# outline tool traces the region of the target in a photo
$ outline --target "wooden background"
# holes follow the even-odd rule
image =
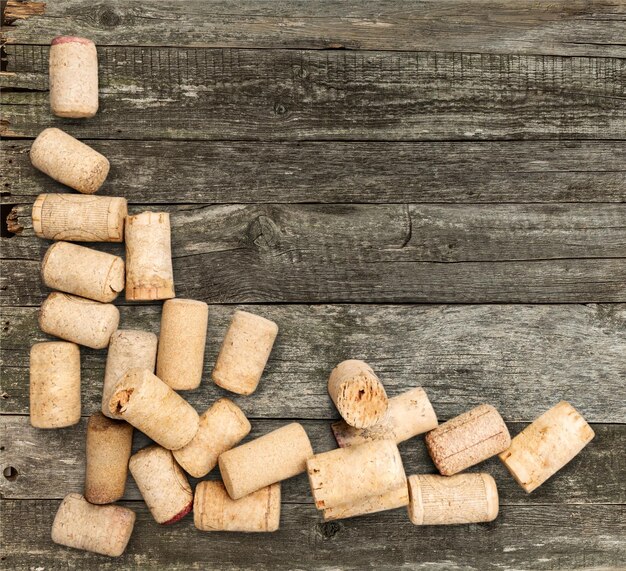
[[[328,1],[72,0],[41,2],[4,1],[0,189],[2,200],[2,359],[1,420],[2,566],[7,569],[426,569],[617,569],[626,567],[626,390],[626,2],[622,0]],[[172,212],[176,292],[211,304],[205,383],[187,397],[201,411],[222,393],[208,378],[232,310],[239,305],[277,321],[282,330],[259,390],[252,397],[235,399],[251,418],[256,436],[294,419],[302,419],[317,452],[335,447],[328,424],[337,416],[324,388],[330,368],[345,357],[365,358],[380,375],[392,396],[419,384],[426,389],[442,421],[485,401],[498,407],[514,433],[562,398],[571,401],[592,424],[597,436],[584,453],[531,496],[525,494],[495,459],[479,466],[496,476],[501,496],[500,518],[490,524],[416,528],[402,510],[325,524],[313,507],[305,476],[284,483],[281,531],[268,535],[210,534],[195,530],[190,517],[171,527],[156,526],[131,481],[124,501],[138,513],[138,522],[126,554],[118,561],[57,546],[48,537],[59,499],[83,486],[85,420],[68,430],[32,430],[28,418],[28,354],[31,343],[45,339],[36,324],[37,308],[46,294],[38,276],[39,261],[49,244],[33,236],[29,208],[37,193],[65,190],[29,165],[28,150],[34,137],[47,126],[59,126],[106,154],[113,168],[101,194],[126,196],[134,212],[157,209]],[[62,120],[49,114],[47,86],[47,45],[58,34],[85,35],[98,43],[101,85],[100,112],[90,120]],[[97,411],[106,352],[83,350],[83,415]],[[158,331],[159,304],[128,306],[121,298],[122,326]],[[401,446],[408,473],[434,471],[420,438]],[[107,251],[122,252],[121,245],[100,245]]]

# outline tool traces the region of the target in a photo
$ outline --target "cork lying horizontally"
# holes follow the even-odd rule
[[[329,521],[354,517],[385,511],[407,506],[409,502],[409,496],[407,484],[405,481],[401,486],[384,493],[375,495],[358,501],[341,504],[323,510],[323,515],[324,521]]]
[[[511,441],[510,447],[498,456],[522,488],[528,493],[532,492],[573,459],[595,436],[594,431],[576,409],[566,401],[561,401],[530,424]]]
[[[114,557],[120,556],[125,550],[133,530],[136,516],[132,510],[116,505],[99,506],[91,504],[82,495],[75,493],[71,493],[64,498],[58,510],[53,523],[51,537],[53,542],[62,545]]]

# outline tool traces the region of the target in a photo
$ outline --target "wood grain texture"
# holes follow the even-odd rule
[[[327,394],[326,382],[333,366],[347,358],[360,358],[371,364],[392,397],[417,385],[425,389],[440,419],[450,418],[483,402],[495,405],[506,421],[531,421],[561,399],[570,401],[591,422],[623,422],[626,417],[626,397],[623,381],[626,375],[626,309],[625,305],[513,306],[507,305],[446,306],[314,305],[249,306],[244,309],[274,320],[281,329],[255,397],[234,399],[253,418],[336,419],[337,414]],[[28,353],[31,344],[48,338],[37,327],[37,308],[5,308],[1,324],[3,413],[28,413]],[[184,394],[200,412],[221,396],[234,397],[208,380],[234,307],[211,306],[202,387]],[[106,352],[81,348],[83,375],[83,415],[99,410]],[[121,307],[121,327],[158,332],[160,315],[159,306]]]
[[[589,139],[623,139],[626,128],[626,59],[431,52],[372,52],[166,48],[148,47],[103,47],[99,49],[100,90],[100,113],[88,121],[67,121],[50,115],[47,91],[47,48],[40,46],[7,46],[7,70],[13,87],[18,87],[23,73],[29,89],[38,88],[42,91],[10,91],[2,94],[4,109],[0,134],[9,137],[35,137],[43,126],[71,127],[71,134],[80,138],[228,140],[444,140]]]
[[[529,0],[430,1],[350,2],[291,0],[273,1],[176,0],[165,4],[157,0],[111,0],[95,3],[84,0],[65,0],[61,2],[25,2],[40,10],[20,10],[20,18],[5,32],[7,40],[15,43],[46,44],[62,30],[71,30],[78,35],[85,35],[101,45],[156,45],[222,47],[302,48],[319,49],[343,47],[349,49],[414,50],[418,49],[475,52],[626,56],[626,10],[622,2],[615,0],[533,2]],[[13,0],[7,14],[10,20],[17,11]]]
[[[86,140],[87,144],[106,156],[111,163],[111,170],[99,194],[124,196],[134,204],[177,203],[470,203],[626,202],[626,143],[613,141],[423,142],[414,143],[340,142],[265,143],[200,141],[146,141],[139,144],[133,141]],[[32,202],[39,193],[66,192],[67,188],[33,168],[28,156],[31,141],[12,140],[0,142],[0,197],[6,203]]]

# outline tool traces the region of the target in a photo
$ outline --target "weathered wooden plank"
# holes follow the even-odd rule
[[[108,179],[98,194],[126,196],[131,203],[391,203],[398,202],[451,203],[626,202],[626,143],[601,141],[439,142],[402,143],[356,142],[303,142],[296,145],[278,142],[263,143],[199,141],[151,141],[147,142],[87,140],[88,144],[106,156],[112,165]],[[0,142],[0,195],[5,203],[33,201],[38,193],[67,191],[65,187],[33,168],[28,156],[31,141],[12,140]]]
[[[153,139],[350,140],[408,140],[623,139],[626,131],[626,59],[427,52],[357,52],[335,51],[184,49],[144,47],[104,47],[99,50],[101,84],[99,113],[88,121],[69,121],[50,115],[47,92],[9,92],[2,95],[4,110],[1,134],[10,137],[35,137],[44,126],[70,126],[73,133],[84,138]],[[47,48],[7,45],[7,71],[16,73],[11,82],[14,86],[23,72],[30,90],[34,77],[39,74],[41,90],[47,86]]]
[[[278,322],[280,333],[259,388],[253,398],[237,398],[237,402],[254,418],[334,419],[337,414],[327,394],[326,383],[331,369],[345,358],[362,358],[372,364],[392,396],[415,386],[424,386],[440,418],[450,418],[482,402],[490,402],[500,410],[506,421],[530,421],[561,399],[572,401],[590,422],[623,422],[626,417],[626,389],[622,380],[626,377],[626,305],[508,306],[491,305],[459,306],[302,305],[254,306],[247,308]],[[3,413],[28,413],[28,355],[31,344],[48,338],[37,328],[37,308],[5,308],[1,324]],[[204,380],[201,389],[184,394],[198,410],[205,410],[218,396],[234,396],[211,383],[210,374],[234,307],[210,306]],[[84,415],[99,409],[105,353],[82,348]],[[121,307],[121,326],[158,332],[160,308],[156,306]]]
[[[328,0],[311,3],[305,0],[273,1],[239,1],[175,0],[165,4],[156,0],[112,0],[99,4],[81,0],[44,3],[28,1],[24,4],[40,9],[27,11],[22,6],[17,19],[5,32],[9,42],[46,45],[62,29],[90,37],[100,44],[123,45],[127,44],[220,47],[274,47],[409,50],[448,50],[474,52],[625,56],[626,11],[622,2],[614,0],[534,2],[530,0],[428,1],[411,2],[398,0],[383,3],[371,1],[338,3]],[[16,13],[16,0],[8,0],[7,16],[10,21]]]
[[[128,502],[124,504],[137,512],[137,522],[126,553],[120,558],[108,558],[53,545],[49,535],[53,518],[59,502],[52,500],[17,501],[7,500],[4,504],[3,516],[10,524],[10,532],[6,529],[3,549],[6,567],[17,571],[38,568],[120,569],[140,570],[152,568],[234,571],[244,569],[271,571],[287,569],[360,570],[373,567],[384,570],[403,568],[430,570],[446,568],[452,571],[526,569],[533,570],[620,569],[626,559],[626,516],[624,506],[595,505],[543,506],[504,506],[497,520],[488,524],[413,527],[403,509],[337,522],[322,523],[313,505],[283,505],[280,531],[270,534],[204,533],[197,531],[189,517],[174,525],[158,527],[142,503]]]

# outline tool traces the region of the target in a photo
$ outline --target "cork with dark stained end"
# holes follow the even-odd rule
[[[136,517],[134,512],[127,508],[115,505],[100,506],[91,504],[82,495],[75,493],[71,493],[64,498],[57,512],[53,523],[51,535],[52,541],[58,544],[113,557],[121,556],[125,550],[133,530]]]
[[[101,413],[96,413],[90,417],[87,427],[86,454],[85,498],[92,504],[106,504],[115,502],[123,497],[125,490],[128,471],[128,464],[132,449],[133,427],[126,422],[113,420],[106,417]]]
[[[410,500],[408,511],[411,522],[416,525],[445,525],[490,522],[497,517],[499,509],[498,493],[496,483],[490,475],[483,473],[471,473],[454,475],[449,477],[437,475],[413,475],[408,478]]]
[[[280,505],[281,491],[279,482],[256,491],[238,500],[234,500],[229,496],[223,483],[218,481],[202,481],[196,487],[194,501],[194,524],[197,529],[204,531],[265,532],[273,532],[279,529],[280,517]]]
[[[99,190],[108,175],[110,167],[109,161],[104,156],[85,144],[59,129],[55,128],[47,128],[39,134],[33,143],[30,150],[30,158],[34,167],[43,172],[55,180],[84,194],[93,194]]]
[[[126,198],[54,193],[56,194],[40,194],[34,203],[32,210],[33,229],[37,237],[55,240],[98,242],[122,242],[124,238],[124,223],[127,213],[127,203]]]
[[[330,521],[360,516],[400,508],[408,505],[409,501],[408,488],[406,482],[401,486],[384,493],[375,495],[361,500],[342,504],[323,510],[323,515],[324,521]]]
[[[398,444],[415,436],[432,430],[437,427],[438,423],[437,417],[425,391],[418,387],[390,399],[387,411],[380,421],[370,427],[361,429],[351,426],[342,420],[331,425],[335,437],[340,448],[361,444],[365,442],[380,440],[392,440]]]
[[[566,401],[561,401],[530,424],[512,440],[509,448],[500,454],[500,459],[523,489],[528,493],[536,489],[573,459],[595,436],[594,431],[578,411]]]
[[[193,507],[193,492],[185,475],[170,451],[156,445],[142,449],[130,458],[129,469],[154,519],[160,524],[173,524],[187,515]]]
[[[346,360],[337,365],[331,373],[328,382],[328,392],[338,411],[347,424],[356,428],[368,428],[381,421],[388,409],[388,399],[384,387],[379,379],[368,364],[359,360]]]
[[[446,422],[427,434],[425,438],[426,445],[434,464],[442,475],[451,476],[506,450],[510,445],[511,439],[506,425],[497,410],[491,405],[483,404],[469,411]]]
[[[143,212],[137,215],[127,217],[125,226],[126,230],[126,299],[132,301],[168,299],[175,297],[174,281],[171,252],[171,235],[169,214],[164,212]]]

